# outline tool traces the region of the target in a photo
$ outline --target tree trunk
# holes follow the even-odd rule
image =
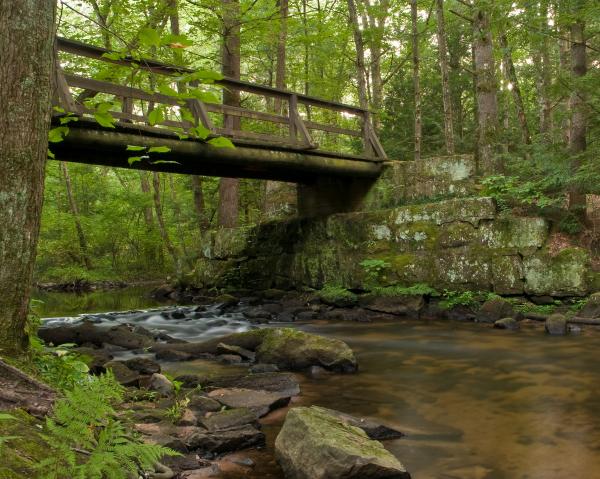
[[[223,14],[222,74],[235,79],[240,79],[240,9],[239,0],[222,0]],[[220,227],[234,227],[238,226],[239,206],[239,180],[234,178],[221,178],[219,186],[219,203],[218,222]],[[225,89],[223,95],[223,104],[238,107],[240,106],[240,96],[239,91]],[[224,115],[225,129],[239,130],[241,125],[239,117]]]
[[[437,32],[437,37],[439,60],[441,74],[444,117],[444,127],[446,150],[449,155],[455,154],[454,131],[454,124],[452,102],[452,98],[449,80],[449,70],[447,48],[447,42],[445,30],[444,9],[444,0],[436,0]]]
[[[61,169],[65,182],[66,191],[70,210],[75,224],[81,253],[84,264],[87,270],[92,270],[92,263],[89,254],[87,242],[79,216],[79,210],[73,194],[71,181],[67,165],[65,162],[60,162]]]
[[[141,190],[145,197],[150,198],[151,189],[150,184],[148,178],[148,172],[143,171],[139,171],[140,181]],[[149,230],[153,227],[153,214],[151,206],[147,205],[144,208],[144,216],[145,222]]]
[[[496,164],[495,151],[498,139],[498,115],[497,92],[492,41],[490,29],[490,21],[488,12],[476,5],[473,10],[473,45],[476,91],[477,123],[478,132],[477,145],[477,153],[479,172],[483,174],[492,174],[498,170],[498,165]]]
[[[539,130],[541,134],[546,135],[550,133],[553,128],[552,121],[552,110],[550,98],[551,75],[552,71],[549,48],[548,7],[547,0],[541,0],[540,5],[540,13],[541,27],[543,31],[543,38],[540,43],[539,48],[538,75],[537,84],[539,111]]]
[[[289,8],[288,7],[288,0],[277,0],[277,4],[280,17],[277,44],[276,63],[275,82],[275,87],[279,89],[286,89],[286,55],[287,33],[287,20]],[[282,103],[281,98],[275,98],[275,113],[282,114]]]
[[[418,25],[417,21],[418,15],[417,0],[411,0],[411,18],[412,40],[413,85],[414,91],[414,160],[418,162],[421,158],[422,128],[421,99],[419,66],[420,68],[419,39]]]
[[[560,74],[566,79],[571,73],[570,43],[568,38],[561,38],[559,41],[559,56]],[[561,106],[563,115],[562,116],[561,129],[563,133],[562,139],[565,145],[570,145],[571,121],[569,117],[570,107],[568,98],[561,102]],[[558,28],[558,34],[562,37],[568,37],[571,33],[565,28]]]
[[[160,193],[160,178],[159,173],[153,171],[152,175],[153,193],[153,197],[156,217],[159,228],[159,230],[163,243],[173,260],[177,275],[180,276],[181,270],[179,257],[175,248],[170,239],[168,232],[166,228],[162,211],[162,207]]]
[[[370,71],[371,76],[372,106],[375,113],[373,116],[373,124],[376,131],[379,131],[381,124],[380,114],[383,106],[383,83],[381,63],[383,53],[382,49],[382,45],[385,33],[385,21],[388,15],[389,5],[389,0],[382,0],[379,5],[377,11],[371,7],[370,0],[364,0],[369,18],[369,24],[371,32],[370,36],[371,40],[369,45],[371,66]]]
[[[516,109],[519,125],[521,129],[522,139],[525,144],[531,144],[531,139],[530,130],[526,116],[524,104],[518,79],[512,58],[512,53],[505,34],[500,34],[499,40],[503,55],[503,61],[505,74],[511,86],[511,90]]]
[[[0,179],[0,292],[0,354],[5,355],[17,354],[28,346],[26,327],[32,276],[39,230],[44,184],[44,170],[47,153],[54,67],[54,36],[55,4],[54,0],[2,0],[0,6]]]
[[[193,193],[194,205],[197,217],[198,225],[201,235],[207,227],[208,229],[208,223],[205,206],[204,195],[202,185],[202,181],[201,177],[197,176],[192,176],[191,181],[192,189]]]
[[[366,70],[365,63],[364,44],[362,34],[359,23],[356,6],[354,0],[347,0],[349,13],[350,23],[352,23],[356,54],[357,77],[359,100],[359,104],[361,108],[368,109],[368,97],[366,81]]]
[[[569,149],[572,153],[577,154],[586,150],[587,113],[584,92],[578,83],[579,80],[587,74],[587,63],[586,48],[584,34],[584,25],[583,21],[577,21],[571,25],[571,70],[574,83],[573,90],[570,99],[571,122],[569,144]],[[577,159],[574,166],[579,166]]]

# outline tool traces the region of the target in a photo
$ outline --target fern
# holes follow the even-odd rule
[[[43,437],[54,450],[50,456],[36,466],[40,473],[40,479],[61,479],[67,477],[75,479],[127,479],[131,473],[136,473],[141,470],[148,470],[165,455],[178,455],[175,451],[161,446],[145,444],[130,434],[116,417],[114,406],[122,401],[124,391],[111,374],[107,373],[76,386],[56,403],[51,417],[47,418]]]

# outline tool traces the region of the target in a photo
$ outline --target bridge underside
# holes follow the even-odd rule
[[[302,150],[291,147],[255,144],[248,141],[234,141],[236,148],[218,148],[203,142],[190,140],[181,140],[169,133],[132,125],[121,124],[112,129],[102,128],[95,122],[82,119],[69,125],[70,131],[62,142],[52,144],[51,149],[57,160],[113,167],[192,175],[261,179],[299,183],[298,192],[298,209],[300,216],[307,217],[328,215],[332,213],[356,211],[382,170],[381,162],[341,154]],[[130,164],[129,159],[135,156],[144,156],[144,152],[126,150],[129,145],[152,147],[167,147],[171,150],[166,153],[151,153],[148,157]]]
[[[262,145],[246,141],[234,141],[236,148],[218,148],[200,141],[182,140],[168,132],[158,132],[135,125],[120,124],[113,129],[102,128],[95,122],[82,119],[78,122],[69,124],[70,131],[63,141],[50,146],[57,160],[123,168],[130,168],[161,172],[208,176],[265,179],[301,183],[310,185],[323,178],[365,180],[374,180],[381,174],[382,162],[363,159],[356,156],[312,151],[283,146]],[[128,145],[151,147],[166,146],[171,150],[166,153],[151,153],[148,157],[129,165],[129,157],[144,156],[144,152],[126,150]]]

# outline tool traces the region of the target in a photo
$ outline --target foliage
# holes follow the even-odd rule
[[[51,416],[47,418],[43,435],[54,452],[36,466],[42,479],[61,479],[65,477],[76,479],[101,479],[107,477],[118,479],[125,479],[141,470],[150,470],[164,455],[176,455],[176,452],[161,446],[145,444],[133,436],[116,417],[114,406],[123,399],[123,388],[119,385],[111,374],[108,373],[75,386],[72,390],[65,393],[65,397],[56,402]]]
[[[391,267],[391,264],[383,260],[379,259],[366,259],[361,262],[360,265],[365,271],[366,275],[365,284],[368,286],[372,286],[376,285],[383,279],[385,271]]]
[[[439,292],[435,288],[423,283],[418,283],[407,287],[397,285],[385,287],[376,287],[371,289],[371,293],[380,296],[397,296],[414,295],[433,296],[431,297],[439,296]]]
[[[481,301],[482,295],[480,292],[468,291],[458,291],[444,290],[443,295],[443,299],[438,305],[443,309],[451,309],[457,306],[475,307],[479,305]]]
[[[351,303],[355,303],[358,299],[357,295],[343,287],[336,285],[326,284],[318,293],[321,298],[327,302],[332,303],[340,302]]]
[[[2,451],[3,445],[9,441],[15,439],[16,439],[20,436],[0,436],[0,454]],[[9,414],[0,412],[0,421],[11,420],[15,420],[15,418]]]

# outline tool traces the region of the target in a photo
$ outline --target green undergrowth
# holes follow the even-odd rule
[[[355,304],[358,300],[358,296],[354,293],[341,286],[336,285],[326,284],[318,293],[321,299],[328,303],[342,303],[350,305]]]

